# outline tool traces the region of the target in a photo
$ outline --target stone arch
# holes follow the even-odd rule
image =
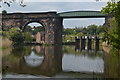
[[[39,21],[31,20],[33,21],[29,21],[24,24],[22,30],[23,28],[23,32],[25,28],[28,24],[33,23],[38,23],[42,25],[44,28],[45,26],[44,22],[40,21]]]
[[[11,26],[10,28],[8,27],[2,27],[2,29],[6,31],[8,30],[13,27],[19,27],[22,31],[23,33],[24,31],[25,26],[29,24],[29,23],[36,22],[42,24],[45,28],[45,43],[48,44],[62,44],[62,31],[63,27],[62,24],[63,18],[59,16],[58,15],[56,12],[43,12],[39,13],[10,13],[3,15],[2,20],[2,26],[7,26],[11,25]]]
[[[45,22],[40,21],[32,20],[30,21],[28,21],[24,23],[23,27],[22,31],[23,29],[23,33],[24,32],[27,26],[28,25],[32,23],[37,23],[43,27],[40,28],[43,28],[43,32],[40,31],[39,33],[39,31],[35,34],[36,42],[41,43],[45,43],[45,39],[46,33],[45,35],[46,30],[45,26],[46,27],[44,23]]]

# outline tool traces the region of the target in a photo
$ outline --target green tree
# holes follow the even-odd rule
[[[83,36],[85,35],[81,32],[80,31],[77,35],[76,33],[76,36]]]
[[[82,28],[82,32],[83,34],[87,34],[87,28],[83,27],[85,28]]]
[[[2,14],[7,14],[7,12],[8,11],[4,10],[3,9]]]
[[[96,32],[96,34],[99,34],[104,32],[104,26],[98,26]]]
[[[39,27],[34,27],[34,30],[32,30],[33,35],[37,34],[37,32],[44,32],[45,30],[46,29],[42,26],[37,26]]]
[[[0,2],[2,2],[8,6],[9,8],[11,5],[11,4],[17,1],[18,1],[18,0],[0,0]],[[19,2],[19,5],[23,7],[26,7],[25,3],[24,5],[24,0],[19,0]],[[1,4],[0,6],[1,8]]]
[[[30,36],[32,35],[28,32],[26,32],[24,33],[25,41],[28,41],[30,42],[34,39]]]
[[[89,25],[87,28],[87,33],[92,35],[96,34],[97,26],[98,25]]]
[[[8,38],[12,41],[14,45],[21,45],[24,41],[24,37],[22,32],[19,28],[15,27],[13,28],[11,28],[8,33]]]
[[[105,41],[108,41],[109,44],[113,46],[113,48],[120,49],[120,2],[116,3],[113,3],[109,2],[107,6],[104,8],[103,8],[102,12],[111,15],[109,14],[114,14],[114,18],[113,18],[109,20],[110,25],[110,29],[109,27],[108,30],[105,34],[104,39],[105,37]],[[113,11],[110,11],[111,10]]]
[[[26,26],[24,31],[27,32],[32,32],[32,30],[31,26],[27,25],[29,26]]]
[[[117,6],[117,4],[113,2],[107,2],[107,6],[102,8],[101,12],[104,14],[115,14],[116,10],[115,10]]]

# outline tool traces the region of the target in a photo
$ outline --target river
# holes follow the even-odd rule
[[[81,50],[75,46],[66,45],[60,46],[61,45],[57,45],[55,46],[26,46],[10,48],[3,50],[2,61],[3,78],[120,78],[120,55],[118,54],[112,54],[104,53],[101,48],[99,51],[93,50],[95,49],[89,50]]]

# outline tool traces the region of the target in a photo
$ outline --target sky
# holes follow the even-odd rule
[[[21,12],[25,13],[24,12],[26,13],[31,12],[41,12],[56,11],[58,13],[62,12],[73,11],[87,11],[85,10],[90,11],[99,11],[103,8],[101,7],[105,7],[107,4],[107,2],[98,2],[91,0],[91,2],[88,2],[88,0],[86,0],[83,2],[80,0],[82,2],[77,2],[77,0],[71,0],[76,2],[39,2],[36,0],[34,1],[36,2],[26,0],[27,1],[23,3],[28,6],[24,7],[19,6],[19,3],[18,2],[12,3],[10,7],[6,6],[8,5],[3,4],[2,10],[7,10],[7,12],[12,13]],[[79,27],[83,27],[94,24],[99,25],[100,25],[104,24],[105,20],[104,18],[76,18],[78,19],[74,18],[76,19],[64,19],[63,22],[64,28],[70,28]],[[32,24],[33,27],[35,25],[36,26],[39,24],[34,24],[36,23]]]

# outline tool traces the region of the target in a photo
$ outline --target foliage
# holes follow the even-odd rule
[[[24,0],[0,0],[0,2],[3,1],[3,3],[7,5],[9,8],[11,5],[11,4],[17,1],[19,1],[20,6],[25,7],[27,6],[24,4]],[[0,5],[0,7],[1,7],[1,6]]]
[[[7,12],[8,11],[4,10],[3,9],[2,14],[7,14]]]
[[[26,32],[24,33],[25,41],[30,41],[30,43],[33,39],[30,33],[28,32]]]
[[[73,32],[76,30],[68,28],[66,29],[64,29],[63,32],[64,35],[72,34],[76,34]]]
[[[44,31],[42,32],[46,31],[43,29],[46,29],[42,26],[37,26],[39,27],[35,27],[34,30],[32,30],[33,35],[37,34],[37,32],[41,32]]]
[[[71,42],[74,42],[75,40],[75,36],[77,35],[71,34],[69,35],[65,35],[63,39],[64,42],[69,42],[67,41]]]
[[[76,28],[78,27],[73,28],[69,28],[63,29],[63,40],[64,42],[71,41],[73,42],[74,41],[76,36],[78,37],[83,36],[93,36],[94,34],[99,35],[102,33],[104,33],[104,27],[100,25],[101,26],[94,25],[90,25],[87,27],[82,27]],[[102,35],[101,36],[102,38]]]
[[[8,48],[12,46],[12,40],[11,42],[8,38],[2,37],[0,35],[0,48],[4,49]]]
[[[114,14],[115,12],[116,7],[117,7],[116,3],[111,2],[107,2],[107,6],[103,8],[102,8],[101,12],[104,14]]]
[[[98,28],[97,26],[96,34],[100,34],[105,32],[105,30],[104,26],[99,26]]]
[[[63,30],[63,35],[68,35],[72,34],[77,35],[79,33],[83,33],[84,35],[88,35],[99,34],[103,32],[104,32],[104,27],[102,26],[92,25],[90,25],[87,27],[74,28],[70,29],[72,28],[67,28]]]
[[[31,46],[27,46],[27,48],[25,45],[24,50],[24,56],[28,56],[30,54],[31,50]]]
[[[119,49],[120,49],[120,2],[118,3],[111,3],[109,2],[107,6],[104,8],[103,8],[102,12],[108,14],[114,14],[115,17],[111,19],[109,19],[110,27],[107,32],[106,32],[104,37],[105,41],[108,41],[108,44],[112,45],[114,48]],[[111,10],[113,11],[110,11]]]
[[[89,34],[93,35],[96,34],[97,26],[95,25],[89,25],[87,28],[88,35]]]
[[[11,28],[8,33],[8,38],[12,41],[13,41],[14,46],[15,45],[19,45],[23,43],[24,41],[24,37],[22,31],[18,28],[14,27],[16,28]]]
[[[82,32],[78,32],[80,33],[76,34],[76,36],[85,36]]]
[[[24,31],[31,32],[32,32],[32,30],[31,25],[30,27],[29,25],[25,27]]]

